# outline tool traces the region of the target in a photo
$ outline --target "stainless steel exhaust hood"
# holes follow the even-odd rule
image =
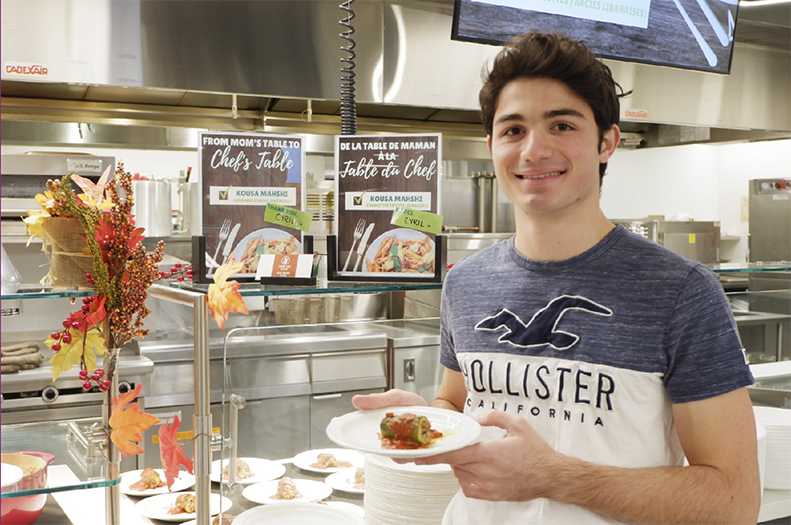
[[[52,124],[92,124],[105,132],[107,145],[120,143],[149,147],[186,147],[180,129],[258,130],[323,134],[339,134],[340,60],[343,56],[340,20],[344,15],[335,0],[73,0],[7,0],[2,3],[2,143],[25,143],[30,134],[48,139],[61,133]],[[450,41],[452,0],[356,0],[353,5],[356,47],[356,93],[359,132],[410,132],[431,129],[451,138],[483,139],[476,109],[481,67],[496,53],[497,47]],[[774,24],[750,21],[748,8],[740,11],[732,73],[726,76],[636,64],[608,61],[618,81],[635,94],[623,100],[623,126],[629,147],[659,146],[678,143],[768,139],[791,136],[791,31],[782,17]],[[136,133],[119,128],[142,128]]]

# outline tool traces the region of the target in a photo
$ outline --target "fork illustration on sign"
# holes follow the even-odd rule
[[[357,259],[353,271],[357,271],[358,268],[365,253],[366,246],[375,225],[375,223],[370,223],[365,232],[358,246],[357,253]]]
[[[223,250],[223,264],[227,263],[228,257],[229,257],[234,246],[233,245],[241,225],[241,223],[237,223],[233,228],[230,233],[229,237],[227,239],[225,247]]]
[[[366,222],[363,218],[359,219],[354,231],[352,245],[350,246],[349,253],[343,268],[343,271],[347,271],[351,256],[354,251],[354,247],[357,242],[362,236]]]
[[[222,244],[228,237],[230,233],[231,223],[231,219],[225,219],[222,225],[221,229],[219,233],[219,238],[218,242],[213,258],[216,261]]]

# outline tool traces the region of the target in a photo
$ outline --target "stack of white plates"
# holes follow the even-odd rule
[[[764,488],[772,490],[791,490],[791,410],[779,408],[756,406],[754,410],[757,423],[766,430],[766,454],[764,480]]]
[[[459,485],[449,465],[416,466],[412,463],[400,465],[394,462],[389,458],[372,454],[365,454],[365,494],[364,498],[365,518],[368,525],[401,525],[405,523],[417,525],[437,525],[441,523],[447,505],[459,489]]]
[[[757,435],[757,444],[760,480],[761,494],[763,495],[765,481],[766,463],[766,447],[767,431],[759,424],[756,425]]]

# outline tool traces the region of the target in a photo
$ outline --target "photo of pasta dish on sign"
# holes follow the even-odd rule
[[[365,255],[365,271],[372,272],[400,272],[433,274],[435,270],[435,244],[431,237],[422,232],[406,228],[397,228],[383,233],[372,242]]]

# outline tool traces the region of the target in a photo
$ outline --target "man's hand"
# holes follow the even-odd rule
[[[429,464],[446,463],[451,465],[462,490],[467,497],[495,501],[524,501],[540,497],[551,479],[555,464],[562,463],[562,456],[554,451],[532,427],[522,418],[499,411],[493,410],[478,420],[483,426],[496,426],[504,429],[508,432],[504,437],[478,443],[456,451],[416,460],[415,464]]]
[[[386,392],[363,395],[357,395],[352,398],[352,402],[355,407],[362,410],[370,410],[384,408],[392,406],[425,406],[428,404],[425,399],[415,393],[397,389],[393,389]]]

